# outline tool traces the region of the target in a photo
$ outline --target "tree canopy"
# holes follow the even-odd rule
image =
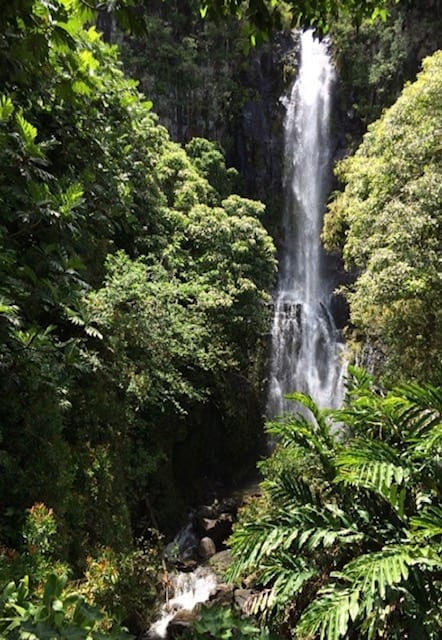
[[[193,432],[192,438],[215,437],[226,442],[218,457],[239,455],[238,440],[250,438],[246,399],[243,414],[244,422],[230,442],[221,436],[223,429],[232,429],[230,388],[240,385],[245,399],[257,398],[256,365],[261,337],[267,326],[267,301],[275,270],[274,245],[259,220],[265,206],[237,194],[238,172],[226,166],[221,148],[198,137],[184,148],[173,142],[152,111],[152,104],[136,89],[136,82],[123,76],[116,47],[108,46],[90,23],[91,12],[85,2],[33,0],[13,3],[17,13],[8,10],[1,15],[0,176],[1,219],[0,224],[0,377],[3,399],[1,410],[0,498],[5,507],[1,519],[2,544],[21,550],[25,511],[38,502],[54,510],[59,524],[58,553],[78,567],[101,545],[109,545],[117,551],[129,548],[141,505],[146,520],[137,524],[139,529],[167,519],[166,509],[176,518],[173,483],[175,446]]]
[[[338,173],[346,188],[332,201],[325,221],[324,238],[329,248],[342,250],[347,267],[358,275],[354,286],[347,289],[352,321],[365,338],[385,354],[388,371],[398,376],[438,380],[442,333],[440,259],[442,247],[441,222],[441,207],[442,161],[440,139],[440,128],[442,120],[442,54],[438,52],[424,61],[423,69],[416,81],[406,87],[397,101],[369,130],[356,153],[339,164]]]
[[[208,14],[214,17],[222,17],[230,14],[246,20],[249,25],[249,32],[253,43],[257,34],[268,36],[273,30],[304,27],[314,27],[320,34],[328,31],[330,27],[330,21],[344,15],[351,17],[355,24],[359,24],[364,17],[374,19],[378,17],[385,19],[388,11],[389,0],[317,0],[313,2],[309,0],[285,0],[281,2],[272,0],[246,0],[242,2],[237,0],[201,0],[199,4],[202,15]]]

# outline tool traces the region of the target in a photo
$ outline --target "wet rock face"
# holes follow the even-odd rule
[[[228,159],[239,171],[244,181],[247,195],[267,203],[278,198],[282,187],[283,144],[282,133],[285,109],[280,99],[290,83],[290,77],[294,75],[296,61],[296,38],[291,34],[278,34],[271,44],[252,51],[249,63],[240,74],[239,83],[251,96],[244,103],[238,117],[233,124],[232,136],[234,141],[234,147],[230,152]]]
[[[190,628],[197,617],[199,608],[195,606],[191,611],[185,610],[178,611],[173,618],[169,623],[167,627],[167,638],[171,640],[175,640],[176,638],[180,638],[184,632]]]
[[[198,518],[197,525],[198,530],[202,532],[204,536],[208,536],[213,540],[217,550],[219,550],[224,547],[224,543],[231,533],[234,517],[232,513],[222,513],[216,518]]]
[[[215,499],[211,505],[202,505],[192,513],[188,523],[176,537],[174,541],[169,544],[166,550],[168,564],[181,571],[189,572],[194,570],[197,564],[206,561],[216,553],[225,549],[227,540],[232,532],[232,528],[237,516],[238,509],[243,499],[242,495],[237,495],[224,500]]]

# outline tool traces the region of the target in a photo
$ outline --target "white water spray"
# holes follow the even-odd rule
[[[167,637],[167,627],[178,611],[186,611],[191,612],[194,608],[196,604],[206,602],[212,594],[216,591],[217,585],[217,579],[211,568],[200,566],[195,571],[188,573],[178,573],[171,576],[171,581],[170,588],[172,593],[172,597],[168,598],[162,607],[157,621],[152,624],[146,636],[153,640],[158,640]]]
[[[286,105],[284,166],[285,205],[283,217],[283,243],[280,261],[280,270],[272,331],[272,354],[267,414],[269,418],[293,409],[293,402],[285,400],[284,394],[299,390],[309,395],[322,407],[336,407],[340,405],[343,393],[342,341],[330,311],[332,285],[324,272],[324,257],[320,239],[325,202],[328,193],[331,171],[331,153],[329,131],[329,121],[334,72],[327,50],[327,43],[315,40],[311,32],[306,30],[301,36],[301,59],[298,77]]]

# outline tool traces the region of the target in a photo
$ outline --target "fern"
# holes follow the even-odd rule
[[[14,106],[10,97],[5,95],[0,95],[0,121],[4,121],[9,119],[12,114],[14,110]]]
[[[338,543],[342,545],[348,545],[360,542],[363,536],[357,527],[343,511],[333,504],[327,504],[322,507],[307,504],[296,507],[281,509],[265,518],[243,523],[241,527],[236,528],[229,541],[233,554],[233,561],[227,577],[234,582],[240,576],[249,571],[256,572],[261,576],[262,567],[268,565],[269,558],[282,557],[289,552],[297,554],[314,552],[318,548],[329,548]]]
[[[442,537],[442,507],[434,506],[424,510],[418,515],[411,518],[411,529],[412,535],[414,535],[418,538],[429,538]]]
[[[283,421],[277,422],[271,422],[266,425],[266,431],[271,435],[276,437],[281,446],[288,448],[295,445],[306,451],[317,455],[323,467],[326,474],[331,477],[334,476],[334,468],[332,464],[332,453],[334,445],[334,441],[330,434],[325,434],[322,429],[329,431],[329,427],[325,425],[319,430],[317,422],[313,422],[299,413],[292,416],[287,416]],[[297,394],[296,395],[303,396],[303,394]]]
[[[271,559],[263,568],[259,578],[260,584],[272,586],[262,590],[251,597],[248,604],[250,613],[267,618],[279,611],[283,611],[288,604],[300,593],[310,581],[318,577],[319,569],[301,557],[296,557],[286,552],[277,556],[272,563]]]
[[[334,587],[333,589],[322,590],[317,598],[304,612],[301,617],[296,628],[297,633],[299,638],[315,638],[319,635],[320,640],[336,640],[345,635],[349,627],[349,622],[355,620],[359,613],[359,591]]]
[[[291,394],[286,394],[286,398],[297,402],[309,412],[313,418],[313,422],[323,441],[331,448],[333,448],[334,441],[330,433],[330,428],[326,418],[330,412],[320,409],[310,396],[300,392],[296,392]],[[311,426],[312,421],[308,420]]]
[[[336,466],[338,470],[336,481],[351,485],[368,489],[376,493],[388,502],[402,517],[404,513],[404,503],[406,495],[406,486],[411,474],[411,469],[408,462],[399,455],[396,450],[384,442],[356,439],[349,447],[338,454],[336,460]]]
[[[436,426],[441,424],[442,420],[442,389],[428,384],[422,386],[415,384],[409,384],[393,390],[401,400],[401,406],[397,416],[398,429],[409,431],[408,439],[414,442],[427,434]]]
[[[317,504],[318,500],[316,496],[312,493],[310,486],[305,482],[303,478],[297,478],[289,474],[284,474],[276,480],[264,480],[262,483],[262,488],[269,493],[270,497],[273,501],[286,504],[292,502],[296,504],[315,503]]]
[[[298,623],[297,630],[301,637],[312,637],[317,633],[322,640],[337,640],[348,632],[350,623],[360,619],[369,619],[372,613],[385,613],[385,603],[389,592],[388,600],[403,598],[405,584],[409,577],[411,567],[418,566],[422,569],[441,569],[442,560],[436,556],[431,548],[420,549],[404,545],[402,546],[386,548],[382,551],[361,556],[346,565],[342,571],[331,574],[331,578],[338,579],[338,582],[331,583],[318,592],[317,599],[305,610]]]
[[[337,442],[327,432],[329,415],[312,409],[310,422],[305,415],[290,416],[269,426],[269,431],[279,437],[281,446],[262,469],[268,476],[262,484],[269,511],[250,522],[240,521],[230,541],[235,555],[232,575],[246,573],[265,589],[250,602],[254,611],[274,622],[281,619],[298,620],[294,636],[300,640],[338,640],[345,637],[368,640],[383,637],[400,637],[403,630],[437,640],[441,621],[438,609],[440,597],[442,510],[436,502],[442,493],[439,470],[442,423],[440,416],[441,389],[410,385],[401,397],[398,389],[386,395],[371,392],[371,379],[367,378],[351,392],[350,405],[345,410],[333,412],[333,418],[346,416],[345,435]],[[320,427],[316,415],[323,419]]]

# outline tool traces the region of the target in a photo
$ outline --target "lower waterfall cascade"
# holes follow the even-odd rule
[[[147,637],[153,640],[167,637],[167,627],[179,610],[192,611],[196,605],[207,601],[212,594],[216,591],[217,585],[217,579],[214,573],[208,568],[204,566],[200,566],[195,569],[195,571],[187,573],[180,572],[171,576],[170,581],[170,588],[173,594],[171,598],[166,598],[166,601],[161,608],[157,621],[152,624],[148,632]]]
[[[333,86],[335,77],[326,42],[315,39],[309,29],[300,35],[301,47],[299,72],[289,98],[285,99],[286,113],[284,128],[284,204],[279,278],[274,301],[269,389],[266,412],[268,418],[288,412],[293,408],[293,403],[285,399],[285,394],[296,391],[310,395],[321,408],[336,408],[342,403],[344,372],[343,357],[344,345],[331,311],[333,285],[326,271],[326,257],[320,243],[323,215],[330,182],[332,157],[329,127]]]

